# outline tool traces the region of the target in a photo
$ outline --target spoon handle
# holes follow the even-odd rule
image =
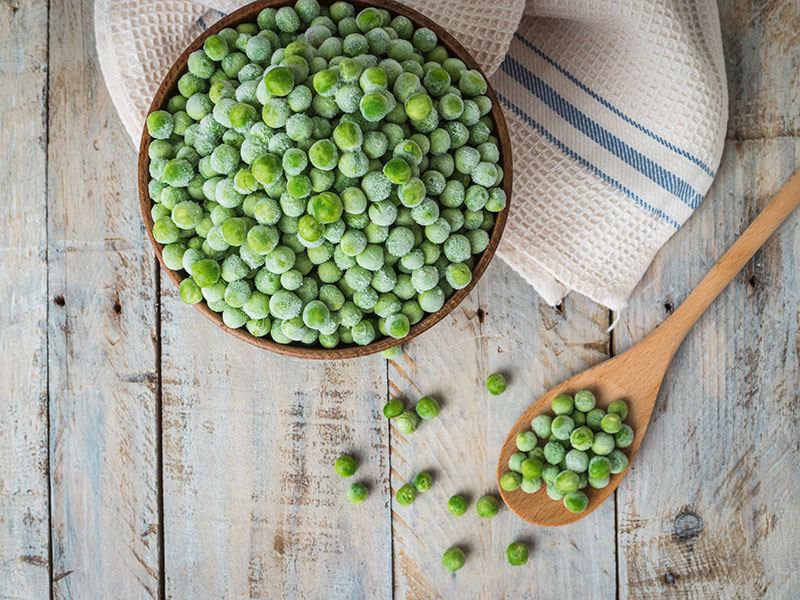
[[[680,345],[687,333],[715,299],[729,284],[800,203],[800,170],[798,170],[783,186],[755,219],[726,252],[674,313],[660,326],[651,335],[674,353]]]

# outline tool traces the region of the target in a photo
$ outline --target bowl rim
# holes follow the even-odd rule
[[[204,300],[193,305],[205,316],[229,334],[252,345],[281,355],[309,359],[343,359],[367,356],[406,343],[430,329],[451,313],[470,293],[480,280],[494,256],[505,229],[512,198],[513,169],[511,143],[503,111],[490,81],[481,67],[464,47],[440,25],[414,9],[392,0],[347,0],[357,8],[375,7],[408,17],[417,27],[427,27],[436,33],[439,44],[445,46],[451,55],[460,59],[471,69],[479,71],[487,82],[487,94],[492,100],[491,116],[495,125],[495,135],[498,139],[503,177],[502,187],[506,194],[506,207],[496,215],[489,243],[473,269],[471,282],[448,298],[440,310],[429,314],[410,328],[408,335],[400,339],[385,337],[365,345],[345,345],[330,349],[317,345],[307,346],[277,343],[266,337],[255,337],[244,328],[232,329],[225,325],[220,314],[211,310]],[[206,38],[227,27],[233,27],[245,21],[254,22],[259,12],[265,8],[276,8],[295,5],[293,0],[255,0],[220,19],[195,38],[176,59],[157,88],[147,114],[165,107],[168,99],[177,92],[177,80],[186,71],[189,54],[202,47]],[[162,256],[163,245],[157,242],[152,234],[153,222],[151,214],[152,201],[148,189],[150,179],[148,150],[151,138],[143,122],[138,159],[138,183],[140,208],[146,231],[162,269],[177,288],[184,277],[167,267]],[[320,4],[329,5],[335,0],[319,0]]]

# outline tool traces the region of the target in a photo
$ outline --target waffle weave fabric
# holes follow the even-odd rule
[[[727,123],[727,92],[718,13],[714,0],[505,0],[501,2],[450,0],[401,0],[441,24],[457,38],[491,76],[511,132],[514,161],[514,194],[509,221],[498,254],[553,305],[575,290],[612,309],[621,310],[658,250],[693,213],[709,189],[720,161]],[[242,0],[95,0],[95,26],[98,55],[110,95],[131,138],[137,144],[151,98],[169,67],[189,42],[222,16],[245,4]]]

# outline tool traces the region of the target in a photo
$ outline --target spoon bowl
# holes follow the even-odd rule
[[[674,355],[690,330],[704,312],[800,203],[800,170],[786,183],[671,316],[640,342],[627,351],[576,375],[545,393],[526,410],[513,426],[501,449],[497,470],[498,487],[507,506],[516,514],[530,523],[549,526],[564,525],[578,520],[594,511],[619,485],[636,455],[644,438],[664,377]],[[601,489],[585,488],[589,503],[582,513],[571,513],[562,503],[549,498],[543,488],[530,495],[520,489],[511,492],[503,491],[499,486],[500,477],[507,471],[509,458],[516,450],[516,434],[531,429],[531,419],[544,412],[549,412],[551,400],[560,393],[573,394],[582,389],[593,391],[601,408],[606,408],[611,401],[622,398],[630,405],[627,421],[634,433],[633,443],[624,451],[628,459],[628,468],[610,478],[608,485]]]
[[[531,421],[540,414],[551,414],[550,404],[553,398],[562,393],[574,395],[577,391],[587,389],[592,391],[598,399],[597,406],[605,410],[610,402],[617,399],[623,399],[628,403],[629,411],[626,423],[633,429],[634,437],[632,444],[623,451],[629,460],[628,467],[622,472],[611,476],[608,485],[602,489],[584,488],[590,502],[582,513],[571,513],[558,501],[554,501],[547,496],[544,486],[537,492],[529,494],[520,489],[510,492],[500,489],[501,496],[508,507],[516,514],[530,523],[548,526],[564,525],[576,521],[594,511],[619,485],[637,453],[646,432],[664,374],[667,366],[654,364],[647,368],[642,368],[638,353],[642,351],[643,344],[618,356],[603,362],[568,379],[539,397],[520,417],[512,428],[502,447],[497,469],[497,481],[508,469],[508,461],[516,449],[516,434],[531,428]]]

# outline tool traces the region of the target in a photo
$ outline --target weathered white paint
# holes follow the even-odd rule
[[[391,534],[389,509],[388,430],[380,412],[386,389],[386,365],[380,356],[341,362],[305,362],[273,355],[231,337],[193,309],[182,304],[172,284],[162,276],[162,320],[166,594],[168,598],[337,598],[358,599],[387,598],[391,592]],[[342,453],[354,453],[361,465],[352,480],[336,476],[332,462]],[[344,495],[353,481],[364,481],[370,486],[370,495],[363,505],[351,506]]]
[[[3,156],[0,166],[0,225],[0,357],[0,532],[0,599],[42,598],[50,594],[47,456],[47,365],[46,160],[47,2],[33,1],[11,7],[0,4],[0,146]]]
[[[50,3],[48,224],[49,228],[49,287],[51,295],[64,297],[64,306],[51,306],[49,323],[50,465],[52,496],[53,573],[63,575],[54,584],[54,597],[80,600],[107,598],[157,598],[159,591],[159,567],[157,469],[156,285],[154,260],[145,240],[136,194],[134,153],[106,92],[94,52],[91,2],[66,0]]]

